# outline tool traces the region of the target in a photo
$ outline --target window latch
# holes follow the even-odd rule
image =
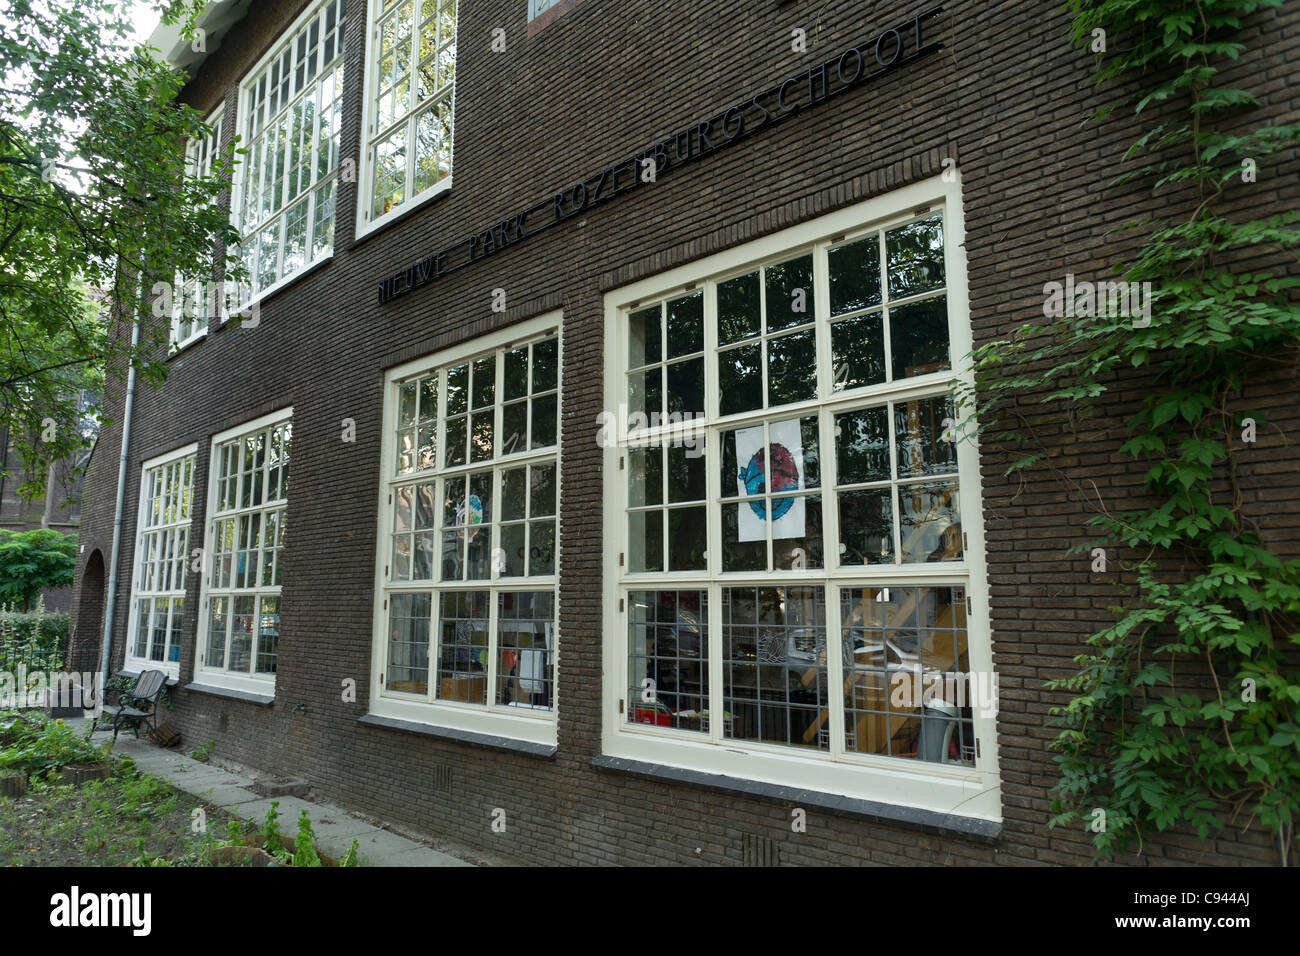
[[[619,707],[618,711],[620,715],[624,713],[624,699],[619,699]]]

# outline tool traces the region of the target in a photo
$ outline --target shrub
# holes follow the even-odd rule
[[[70,617],[66,614],[45,614],[42,598],[38,598],[36,608],[30,613],[19,612],[0,604],[0,670],[16,671],[19,665],[25,665],[28,670],[62,671],[70,630]]]

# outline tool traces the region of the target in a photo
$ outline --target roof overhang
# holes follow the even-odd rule
[[[247,14],[252,4],[252,0],[214,0],[206,6],[196,25],[203,30],[203,49],[199,51],[194,50],[194,42],[181,36],[181,24],[159,24],[149,37],[148,45],[160,51],[165,62],[178,69],[192,75],[203,61],[220,47],[221,40],[231,27]]]

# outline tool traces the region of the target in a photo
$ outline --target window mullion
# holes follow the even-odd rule
[[[711,742],[716,745],[722,744],[726,716],[723,650],[721,584],[714,579],[704,588],[708,591],[709,609],[707,619],[709,654],[709,734]]]
[[[882,341],[885,382],[894,383],[892,356],[892,341],[890,329],[890,309],[886,244],[887,238],[885,231],[881,229],[876,233],[879,238],[877,244],[880,264]]]
[[[826,642],[828,694],[827,707],[829,730],[829,754],[834,761],[843,758],[846,735],[844,707],[846,691],[843,664],[845,638],[841,618],[840,587],[829,581],[823,585],[826,598],[827,637]]]
[[[901,522],[902,488],[898,481],[897,444],[895,430],[894,402],[887,402],[885,406],[886,412],[891,474],[890,490],[892,518],[892,532],[894,539],[894,551],[893,564],[901,566],[903,555],[903,543],[901,535]]]

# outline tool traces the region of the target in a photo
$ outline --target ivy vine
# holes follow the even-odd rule
[[[1219,71],[1243,53],[1242,19],[1282,0],[1070,0],[1073,43],[1097,55],[1096,83],[1121,85],[1126,92],[1093,118],[1102,123],[1121,105],[1131,108],[1143,131],[1123,156],[1128,168],[1111,187],[1145,188],[1165,215],[1127,224],[1141,240],[1131,259],[1112,268],[1129,284],[1150,283],[1150,319],[1080,308],[974,350],[975,388],[959,388],[959,404],[975,411],[981,435],[1021,449],[1007,473],[1046,468],[1068,484],[1074,480],[1055,460],[1067,451],[1036,439],[1023,403],[1055,403],[1073,423],[1097,413],[1096,401],[1109,391],[1139,388],[1146,397],[1117,453],[1145,463],[1143,508],[1117,512],[1089,492],[1096,538],[1071,549],[1072,553],[1125,555],[1135,581],[1110,625],[1089,637],[1075,674],[1047,686],[1072,693],[1068,705],[1052,710],[1059,734],[1052,744],[1061,778],[1052,790],[1053,826],[1083,826],[1101,858],[1138,850],[1151,832],[1189,827],[1203,839],[1226,827],[1271,830],[1283,865],[1292,855],[1300,806],[1300,687],[1295,666],[1300,646],[1300,561],[1272,551],[1245,503],[1239,477],[1266,454],[1262,439],[1279,440],[1262,413],[1243,407],[1243,389],[1259,371],[1282,361],[1294,372],[1300,335],[1299,279],[1286,274],[1300,246],[1300,212],[1250,218],[1251,192],[1294,172],[1268,166],[1267,157],[1300,145],[1300,127],[1251,123],[1256,96],[1223,83]]]

